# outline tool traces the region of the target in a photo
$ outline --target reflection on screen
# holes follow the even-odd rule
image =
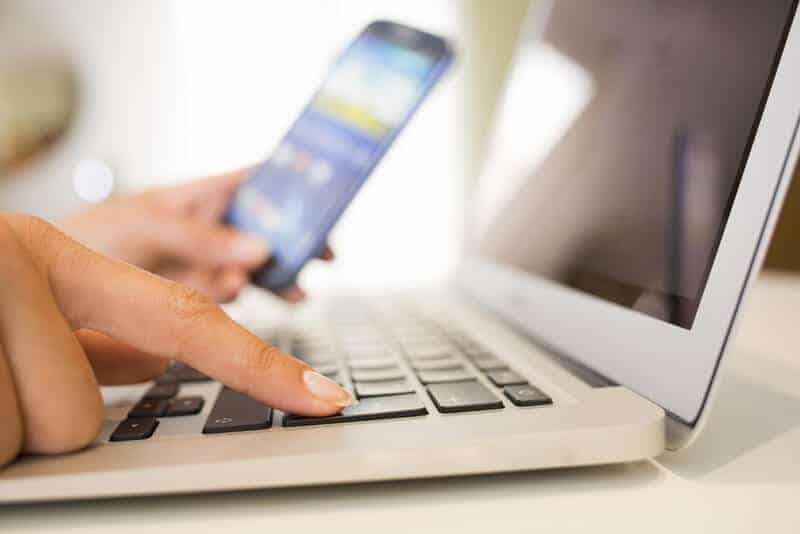
[[[792,0],[726,2],[686,0],[667,2],[628,0],[588,3],[578,0],[555,1],[541,39],[522,43],[499,118],[479,191],[476,248],[490,260],[526,273],[536,274],[689,329],[692,325],[717,246],[784,39],[785,29],[795,7]]]
[[[304,258],[311,250],[317,229],[329,211],[338,209],[364,177],[387,138],[402,124],[424,92],[435,63],[434,59],[367,34],[360,37],[341,56],[318,92],[271,157],[238,192],[229,215],[231,222],[243,230],[267,236],[278,260],[293,262]]]

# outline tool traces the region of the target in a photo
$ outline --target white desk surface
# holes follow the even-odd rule
[[[748,304],[729,371],[723,376],[722,389],[705,433],[691,449],[655,460],[626,465],[476,477],[202,495],[34,505],[0,508],[0,533],[76,532],[87,533],[128,532],[250,532],[276,533],[361,531],[380,532],[582,532],[765,532],[800,532],[800,295],[800,278],[772,275],[762,278]]]

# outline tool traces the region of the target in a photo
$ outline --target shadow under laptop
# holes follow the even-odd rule
[[[667,454],[658,459],[658,463],[677,476],[698,482],[721,483],[795,483],[800,480],[800,462],[785,462],[786,458],[796,457],[800,447],[800,368],[752,354],[737,354],[735,362],[721,377],[720,388],[712,406],[708,422],[696,442],[680,452]]]

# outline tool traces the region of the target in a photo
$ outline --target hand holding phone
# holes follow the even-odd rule
[[[236,193],[227,211],[226,221],[241,230],[265,238],[273,252],[270,262],[254,274],[253,283],[268,289],[279,290],[292,285],[305,262],[322,253],[329,233],[359,189],[399,133],[451,62],[452,54],[446,42],[440,37],[391,22],[377,21],[369,25],[339,56],[319,89],[269,159],[257,168]]]

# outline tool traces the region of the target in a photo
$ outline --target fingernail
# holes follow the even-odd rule
[[[263,241],[257,238],[249,236],[241,236],[235,241],[233,249],[233,254],[239,261],[251,263],[258,263],[266,261],[269,255],[269,249]]]
[[[354,404],[354,399],[349,393],[332,380],[312,370],[306,370],[303,374],[303,379],[309,391],[316,397],[326,402],[334,404],[339,407],[343,408]]]

